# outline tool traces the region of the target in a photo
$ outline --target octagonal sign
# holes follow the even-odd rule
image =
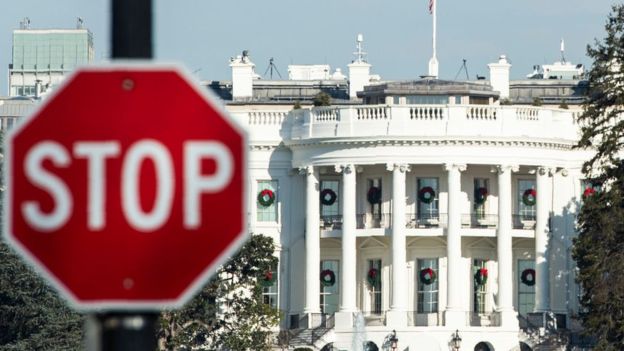
[[[6,175],[7,185],[5,234],[9,242],[79,309],[156,309],[181,306],[206,282],[219,264],[236,250],[246,238],[245,218],[246,136],[214,99],[175,66],[133,65],[111,65],[78,70],[36,111],[9,134],[6,143]]]

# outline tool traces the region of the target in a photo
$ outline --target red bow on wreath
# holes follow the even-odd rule
[[[486,284],[487,282],[488,274],[488,270],[485,268],[479,268],[475,274],[474,278],[477,285],[481,286]]]

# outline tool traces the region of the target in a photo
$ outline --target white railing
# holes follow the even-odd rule
[[[440,120],[444,119],[444,109],[439,106],[414,106],[409,108],[410,116],[410,120]]]
[[[466,118],[470,120],[496,120],[497,116],[497,107],[474,106],[470,106],[466,108]]]
[[[390,118],[390,107],[386,106],[357,106],[359,107],[354,107],[358,120],[373,120],[386,119]]]
[[[282,112],[260,111],[252,111],[248,113],[249,118],[248,119],[248,125],[281,125],[286,117],[288,112]]]
[[[329,122],[334,122],[339,121],[338,112],[337,114],[338,109],[333,107],[322,107],[320,108],[316,108],[311,111],[312,119],[313,121],[318,123]]]
[[[516,108],[516,118],[517,120],[526,121],[538,121],[539,117],[539,108],[526,107],[522,107],[520,108]]]
[[[553,140],[561,139],[567,142],[574,141],[578,138],[578,127],[575,123],[571,111],[548,108],[532,107],[466,105],[405,105],[397,106],[377,105],[363,106],[326,107],[292,112],[286,120],[291,124],[288,135],[284,135],[286,139],[299,139],[345,137],[381,137],[385,136],[424,137],[446,136],[451,137],[508,137],[535,138]]]

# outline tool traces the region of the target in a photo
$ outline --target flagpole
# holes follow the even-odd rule
[[[432,38],[432,57],[429,62],[429,73],[428,75],[434,78],[438,79],[438,64],[436,52],[436,37],[437,7],[437,0],[429,0],[433,2],[432,11],[432,19],[433,23]]]

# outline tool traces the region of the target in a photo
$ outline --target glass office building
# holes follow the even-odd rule
[[[92,33],[87,29],[21,29],[13,31],[13,41],[12,62],[9,66],[9,96],[34,96],[59,84],[66,75],[78,66],[92,62],[94,57],[93,38]]]

